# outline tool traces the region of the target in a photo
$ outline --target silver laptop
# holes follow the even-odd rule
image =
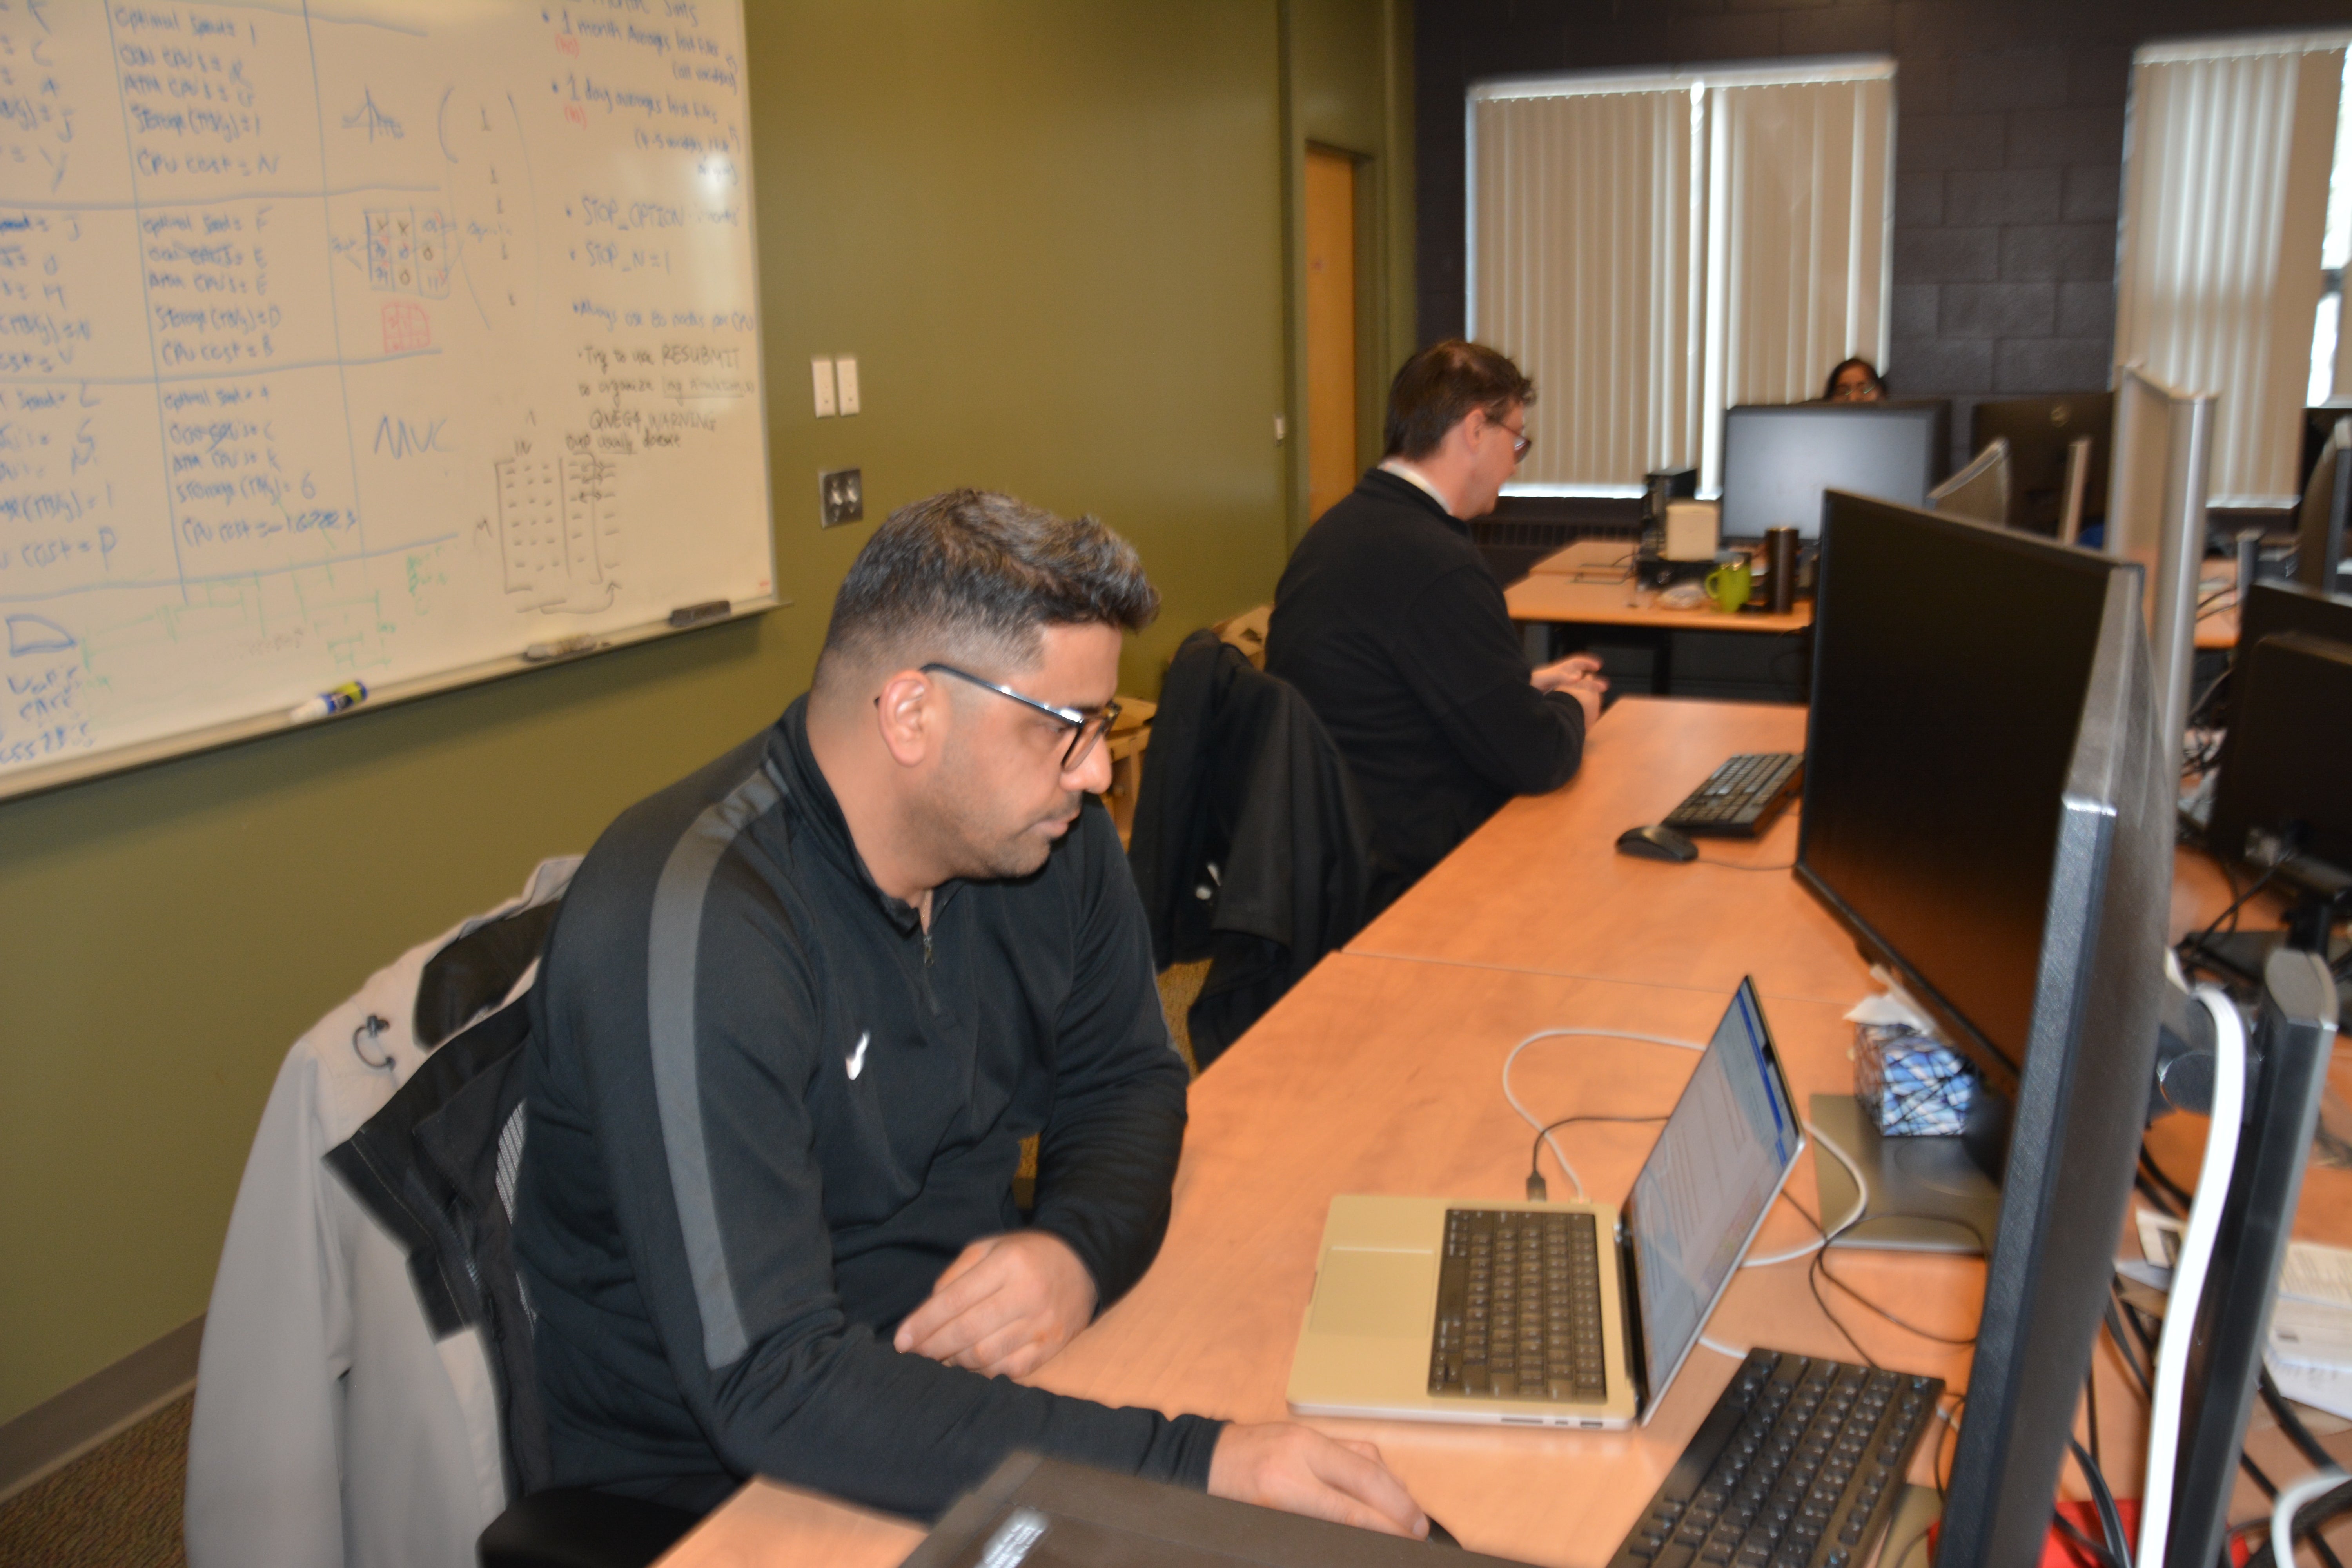
[[[1329,1209],[1310,1308],[1296,1350],[1287,1402],[1299,1414],[1612,1429],[1644,1422],[1680,1369],[1805,1145],[1794,1103],[1751,980],[1743,980],[1637,1177],[1622,1215],[1609,1205],[1339,1195]]]

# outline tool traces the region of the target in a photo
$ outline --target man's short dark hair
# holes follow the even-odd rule
[[[902,667],[961,658],[1027,666],[1039,656],[1038,633],[1043,626],[1101,624],[1139,631],[1154,618],[1160,602],[1132,546],[1090,515],[1067,521],[1004,494],[966,489],[938,494],[895,510],[859,552],[838,592],[819,664],[819,682],[837,662],[862,668],[887,660]]]
[[[1420,459],[1437,450],[1445,434],[1474,410],[1482,410],[1499,422],[1511,407],[1534,402],[1535,385],[1507,356],[1486,345],[1456,339],[1436,342],[1408,359],[1392,382],[1384,430],[1384,457]]]

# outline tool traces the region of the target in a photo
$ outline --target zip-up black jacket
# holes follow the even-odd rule
[[[1514,795],[1544,793],[1565,784],[1580,763],[1585,716],[1573,695],[1537,692],[1500,589],[1463,524],[1413,482],[1375,467],[1303,536],[1279,582],[1267,636],[1266,669],[1302,692],[1346,759],[1368,814],[1377,877],[1367,918],[1424,874]]]
[[[1091,801],[1040,871],[1017,881],[950,884],[934,893],[931,930],[871,882],[806,741],[803,698],[770,730],[624,814],[599,840],[570,886],[537,986],[515,1247],[532,1308],[554,1485],[586,1485],[707,1510],[754,1471],[908,1515],[936,1516],[1016,1447],[1204,1486],[1218,1423],[1097,1405],[895,1352],[887,1336],[967,1243],[1019,1224],[1010,1190],[1023,1136],[1043,1133],[1034,1224],[1069,1243],[1109,1305],[1142,1275],[1163,1237],[1185,1114],[1186,1076],[1161,1015],[1144,919],[1111,822]]]

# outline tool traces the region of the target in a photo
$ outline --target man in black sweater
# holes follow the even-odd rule
[[[1234,1426],[1058,1396],[1018,1384],[1141,1277],[1163,1237],[1185,1115],[1186,1075],[1161,1016],[1144,917],[1111,823],[1100,805],[1122,631],[1147,624],[1158,604],[1131,548],[1090,518],[1070,523],[1004,497],[962,490],[902,509],[861,550],[840,592],[813,688],[764,732],[624,814],[595,844],[566,894],[536,986],[515,1247],[530,1303],[554,1479],[706,1510],[755,1472],[910,1515],[934,1517],[1020,1447],[1400,1533],[1425,1533],[1423,1515],[1371,1450],[1288,1424]],[[1024,1225],[1011,1195],[1021,1139],[1042,1135],[1034,1213]]]
[[[1266,669],[1300,689],[1349,763],[1370,816],[1375,869],[1370,913],[1393,900],[1513,795],[1553,790],[1573,775],[1605,689],[1597,660],[1580,654],[1530,672],[1498,584],[1472,542],[1465,522],[1490,511],[1530,443],[1525,426],[1534,385],[1507,357],[1484,345],[1453,340],[1424,350],[1404,364],[1391,386],[1383,461],[1317,521],[1298,544],[1277,587],[1266,643]]]

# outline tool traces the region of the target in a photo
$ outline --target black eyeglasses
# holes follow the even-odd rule
[[[1515,460],[1524,458],[1532,447],[1532,439],[1521,431],[1515,431],[1499,421],[1493,421],[1496,427],[1502,430],[1513,439]]]
[[[941,672],[996,693],[1072,727],[1074,733],[1061,761],[1061,771],[1066,773],[1078,767],[1120,712],[1120,705],[1114,700],[1094,714],[1052,705],[944,663],[931,663],[919,667],[924,673]]]

